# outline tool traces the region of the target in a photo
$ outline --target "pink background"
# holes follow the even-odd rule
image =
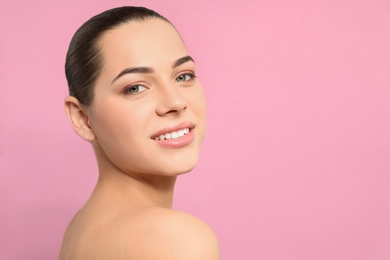
[[[211,225],[219,237],[222,259],[323,260],[327,259],[380,260],[390,259],[390,2],[386,0],[349,0],[311,1],[307,0],[219,1],[79,1],[26,1],[2,0],[0,6],[0,219],[0,259],[53,259],[57,257],[63,233],[68,222],[89,196],[97,177],[94,155],[90,146],[74,134],[65,117],[62,101],[68,92],[63,68],[66,50],[71,37],[80,24],[93,15],[106,9],[123,5],[142,5],[155,9],[172,21],[180,31],[197,63],[198,71],[208,98],[208,130],[199,164],[195,171],[179,178],[174,207],[196,215]]]

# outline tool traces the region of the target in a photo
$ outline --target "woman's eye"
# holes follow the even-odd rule
[[[187,73],[188,74],[184,74],[180,75],[176,78],[176,82],[179,82],[188,81],[196,77],[195,76],[195,75]]]
[[[145,87],[141,85],[135,85],[128,87],[125,91],[126,94],[136,94],[142,92],[146,90],[146,87]]]

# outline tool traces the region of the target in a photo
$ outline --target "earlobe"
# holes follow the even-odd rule
[[[90,124],[89,117],[84,108],[76,98],[72,96],[67,96],[65,99],[64,104],[65,110],[72,127],[79,136],[88,141],[92,141],[96,138]]]

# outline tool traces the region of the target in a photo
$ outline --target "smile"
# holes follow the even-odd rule
[[[188,122],[184,122],[179,124],[175,125],[162,129],[151,136],[151,139],[155,141],[159,145],[165,148],[179,148],[184,147],[189,145],[193,142],[195,135],[194,127],[195,129],[195,124]]]
[[[173,131],[168,133],[162,134],[153,138],[155,141],[159,141],[172,139],[176,139],[182,137],[190,132],[190,129],[188,128],[184,128],[177,131]]]

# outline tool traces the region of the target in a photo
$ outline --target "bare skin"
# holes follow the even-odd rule
[[[66,97],[65,108],[72,126],[78,135],[92,143],[99,167],[99,179],[91,197],[70,223],[64,237],[59,259],[196,259],[209,260],[220,259],[217,239],[214,233],[205,223],[191,215],[171,209],[175,183],[177,175],[190,171],[196,164],[205,129],[205,101],[203,91],[199,81],[195,76],[195,66],[176,30],[168,23],[159,19],[150,19],[142,22],[129,22],[107,32],[101,39],[101,52],[103,56],[103,68],[94,89],[94,99],[91,107],[84,107],[73,97]],[[182,145],[165,146],[155,139],[155,135],[165,129],[175,129],[180,127],[190,127],[194,138]],[[129,73],[122,73],[126,68],[148,68]]]

